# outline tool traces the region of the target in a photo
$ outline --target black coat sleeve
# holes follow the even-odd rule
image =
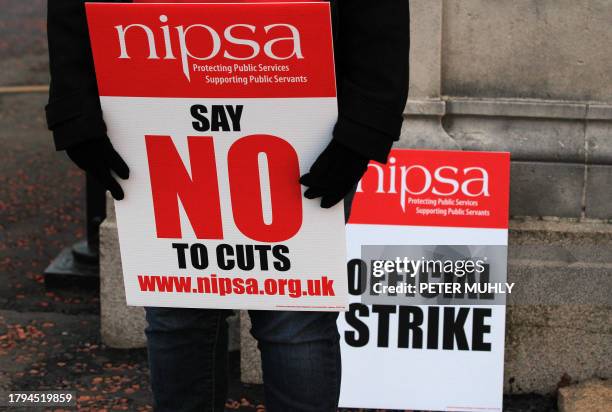
[[[336,61],[338,85],[339,118],[334,131],[334,138],[362,155],[385,163],[393,142],[399,139],[408,92],[408,75],[410,32],[409,7],[408,0],[337,0]]]
[[[85,0],[49,0],[47,4],[47,24],[51,81],[48,104],[46,108],[47,125],[53,133],[56,149],[62,150],[87,140],[101,138],[107,134],[101,111],[85,12]],[[114,0],[105,0],[106,3]]]

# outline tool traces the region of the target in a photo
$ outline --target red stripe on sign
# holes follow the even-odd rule
[[[139,0],[133,0],[132,3],[220,3],[220,0],[210,0],[206,1],[202,0],[195,1],[195,0]],[[222,3],[276,3],[275,1],[267,0],[223,0]],[[288,3],[321,2],[320,0],[282,0],[281,3]]]
[[[497,152],[430,151],[420,150],[393,150],[386,165],[373,162],[360,184],[353,205],[350,223],[359,224],[492,228],[508,228],[510,159],[509,153]]]
[[[229,4],[145,4],[89,3],[86,6],[100,96],[151,97],[268,98],[336,97],[330,8],[328,3],[311,2],[307,3]]]

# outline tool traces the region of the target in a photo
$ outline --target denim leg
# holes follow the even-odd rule
[[[226,320],[232,311],[170,308],[156,308],[150,307],[145,309],[148,326],[146,330],[152,391],[153,391],[156,412],[223,412],[227,393],[228,328]]]
[[[319,312],[289,312],[267,311],[250,311],[252,326],[251,334],[257,339],[261,353],[267,411],[272,412],[337,412],[341,375],[341,365],[339,339],[336,322],[339,313]]]

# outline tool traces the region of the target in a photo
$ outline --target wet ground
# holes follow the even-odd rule
[[[45,19],[46,11],[46,0],[30,0],[26,1],[14,0],[1,0],[0,5],[0,86],[12,86],[21,85],[44,84],[48,83],[47,64],[47,53],[45,33],[46,23]]]
[[[50,136],[44,125],[43,109],[47,96],[43,93],[10,94],[0,92],[0,390],[77,390],[78,411],[109,411],[113,410],[146,411],[152,409],[145,350],[113,350],[101,344],[99,336],[99,303],[96,291],[77,289],[47,290],[44,285],[42,273],[51,260],[65,247],[84,237],[84,177],[68,160],[65,155],[54,151]],[[48,83],[44,0],[3,0],[0,15],[0,87],[15,86],[44,85]],[[262,387],[241,385],[238,378],[238,358],[234,356],[232,362],[232,379],[227,410],[262,411]],[[535,396],[514,396],[506,399],[504,410],[512,412],[546,412],[555,410],[553,399]]]
[[[42,109],[47,98],[46,94],[0,94],[0,249],[0,390],[77,390],[80,411],[127,410],[132,411],[151,410],[151,396],[148,385],[147,357],[144,350],[114,350],[101,345],[99,335],[99,301],[96,290],[74,289],[46,290],[42,273],[51,260],[64,248],[84,236],[84,175],[68,161],[65,155],[54,151],[50,136],[44,127]],[[232,368],[233,376],[228,410],[256,411],[262,394],[261,388],[240,385],[238,358],[234,356]]]

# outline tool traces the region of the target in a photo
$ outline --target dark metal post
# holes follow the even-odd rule
[[[49,287],[70,287],[75,286],[79,287],[94,288],[99,286],[99,227],[106,216],[106,209],[105,190],[91,176],[87,175],[86,180],[86,224],[87,238],[74,244],[73,246],[65,248],[51,263],[44,273],[45,285]]]

